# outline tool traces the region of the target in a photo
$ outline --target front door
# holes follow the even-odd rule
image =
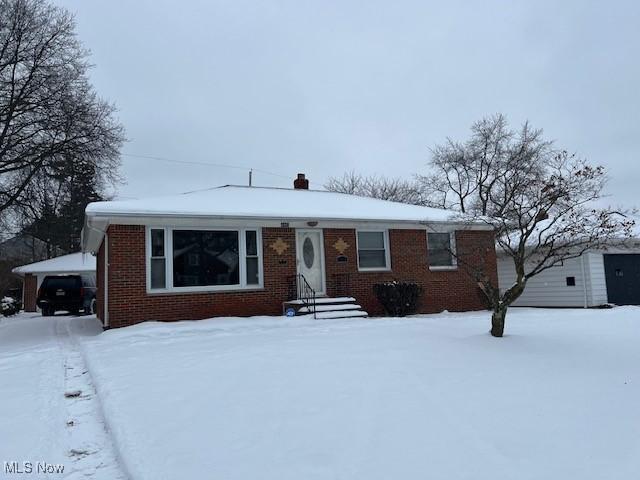
[[[317,295],[325,295],[325,289],[324,259],[323,248],[323,235],[322,230],[301,230],[297,229],[297,263],[298,273],[303,275],[306,280],[315,291]]]

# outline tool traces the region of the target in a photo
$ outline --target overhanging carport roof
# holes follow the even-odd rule
[[[16,267],[11,271],[19,275],[45,273],[68,273],[95,272],[96,268],[96,258],[90,254],[76,253],[65,255],[50,259]]]

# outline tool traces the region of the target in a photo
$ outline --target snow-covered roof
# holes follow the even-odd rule
[[[254,187],[229,185],[210,189],[183,194],[133,200],[98,202],[89,204],[86,209],[87,216],[194,216],[240,218],[297,219],[416,222],[444,222],[453,221],[458,213],[442,209],[418,206],[340,193],[312,190]]]
[[[91,272],[96,270],[96,260],[94,256],[80,252],[66,255],[13,268],[12,272],[23,275],[29,273],[68,273]]]

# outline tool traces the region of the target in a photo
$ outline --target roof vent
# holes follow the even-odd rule
[[[297,177],[294,181],[294,189],[303,189],[308,190],[309,186],[309,180],[305,178],[305,174],[302,173],[298,173]]]

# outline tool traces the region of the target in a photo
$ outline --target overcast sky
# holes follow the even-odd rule
[[[464,139],[472,122],[488,114],[504,112],[515,128],[527,118],[560,145],[608,168],[613,203],[637,204],[640,181],[640,1],[601,2],[513,1],[493,2],[309,1],[110,1],[59,0],[77,16],[79,37],[92,52],[92,79],[100,95],[116,103],[129,140],[122,151],[126,154],[248,167],[280,174],[254,173],[255,185],[289,186],[296,172],[306,172],[314,188],[320,188],[327,178],[352,169],[371,174],[405,176],[424,171],[431,147],[449,137]],[[122,198],[188,191],[228,183],[247,184],[247,170],[178,164],[123,155],[123,173],[127,182],[118,189]]]

